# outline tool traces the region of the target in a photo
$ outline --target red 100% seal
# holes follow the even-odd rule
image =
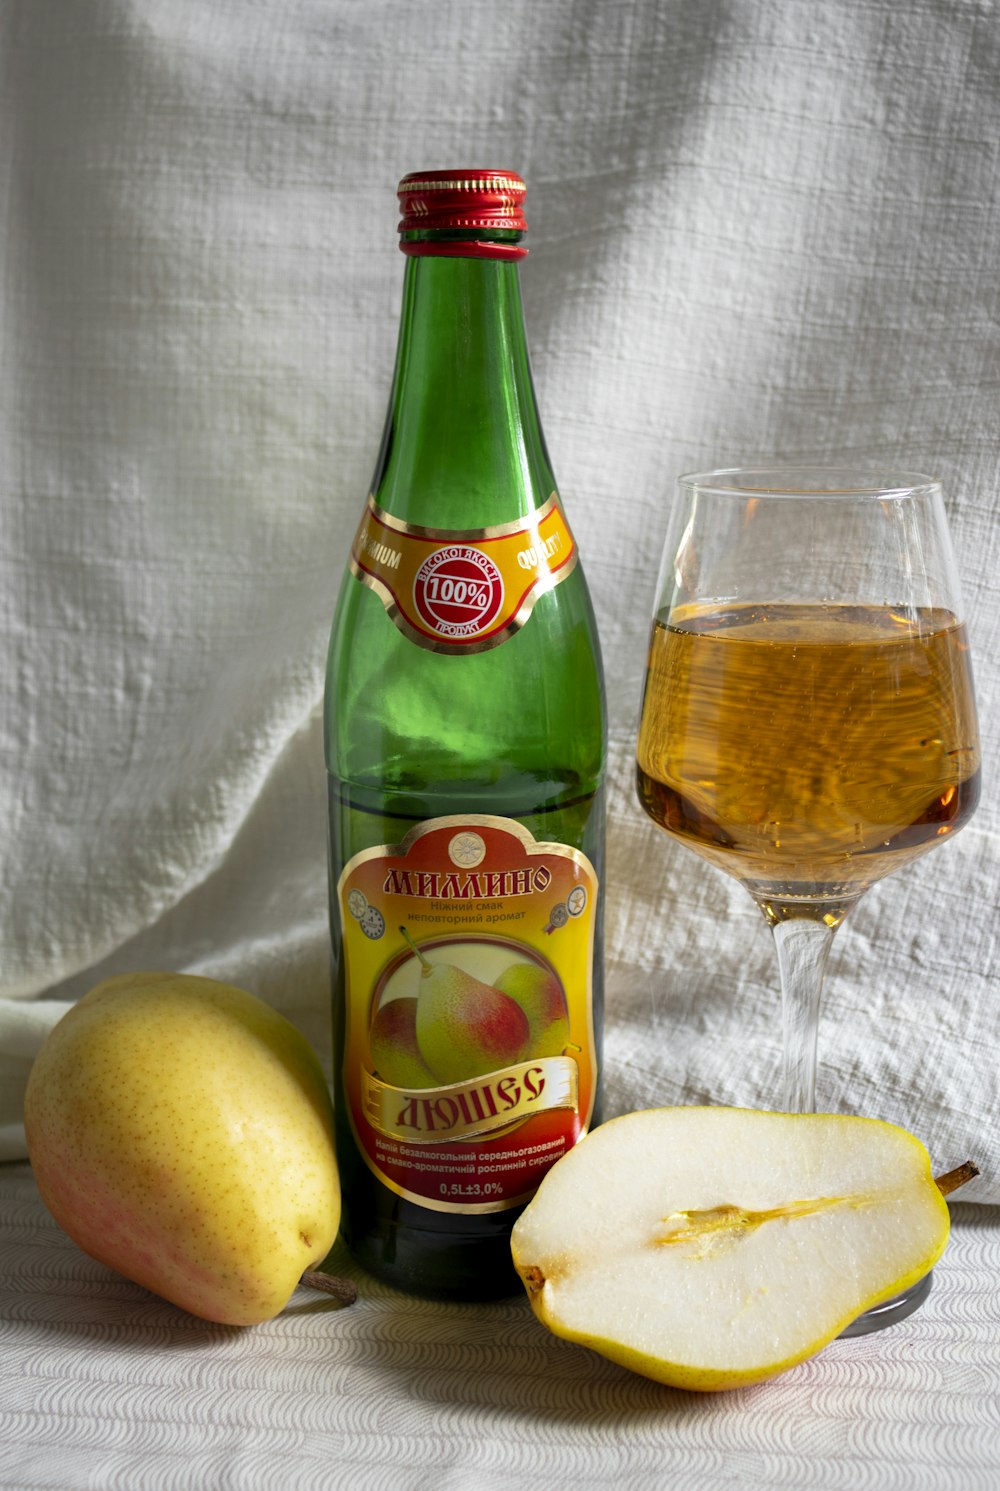
[[[435,551],[421,564],[414,581],[414,602],[417,613],[426,626],[438,636],[456,638],[474,636],[488,629],[498,616],[503,605],[504,589],[501,575],[493,560],[480,550],[470,545],[449,545]]]

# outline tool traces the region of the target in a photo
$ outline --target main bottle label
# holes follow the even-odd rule
[[[484,1214],[527,1202],[551,1165],[587,1132],[594,1106],[597,1076],[592,1011],[592,969],[598,884],[593,868],[583,853],[560,844],[538,842],[518,822],[483,814],[432,819],[413,829],[399,845],[367,849],[348,861],[338,881],[343,930],[347,1022],[342,1078],[355,1139],[370,1170],[394,1192],[435,1211]]]
[[[480,651],[501,644],[525,623],[538,597],[568,576],[577,564],[577,550],[555,492],[542,507],[516,522],[471,531],[449,531],[408,524],[386,513],[370,496],[351,549],[350,571],[379,596],[395,625],[411,640],[434,651]]]

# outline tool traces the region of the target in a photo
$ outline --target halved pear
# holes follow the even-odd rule
[[[949,1214],[922,1144],[904,1130],[881,1121],[833,1115],[785,1115],[738,1109],[689,1107],[637,1111],[604,1124],[556,1163],[512,1231],[512,1255],[538,1319],[556,1334],[583,1344],[643,1375],[676,1386],[706,1392],[741,1386],[772,1377],[816,1353],[860,1313],[917,1282],[942,1254],[949,1234]]]

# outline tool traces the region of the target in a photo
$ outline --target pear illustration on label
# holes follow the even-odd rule
[[[569,1040],[568,1012],[562,986],[554,973],[533,963],[518,962],[503,971],[495,981],[495,987],[510,997],[521,1007],[529,1022],[529,1035],[526,1056],[533,1058],[556,1056],[562,1053]]]
[[[420,963],[415,1025],[418,1048],[429,1069],[441,1084],[460,1083],[517,1063],[526,1055],[530,1032],[529,1019],[517,1001],[494,986],[482,982],[460,967],[448,962],[429,963],[404,928],[402,933]]]
[[[417,998],[395,998],[375,1011],[369,1035],[369,1050],[374,1073],[386,1084],[403,1089],[422,1089],[436,1086],[436,1080],[424,1062],[417,1041],[416,1024]]]
[[[345,1025],[341,1077],[353,1138],[369,1171],[394,1194],[431,1211],[476,1216],[524,1205],[555,1161],[587,1133],[595,1107],[596,1073],[592,996],[599,886],[590,861],[576,848],[538,840],[518,822],[480,814],[454,815],[419,823],[397,844],[370,846],[349,860],[337,881],[344,945]],[[556,907],[562,914],[559,927],[549,930]]]

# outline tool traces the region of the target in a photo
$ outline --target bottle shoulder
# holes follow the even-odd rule
[[[606,733],[604,684],[597,635],[583,573],[579,569],[539,598],[523,625],[499,645],[480,651],[441,653],[413,642],[395,626],[380,598],[353,576],[345,577],[331,638],[326,679],[325,720],[327,766],[336,775],[353,781],[387,779],[494,782],[531,775],[574,789],[594,785],[603,775]]]
[[[549,691],[604,685],[598,633],[583,567],[578,561],[561,582],[537,595],[518,617],[518,624],[493,646],[441,649],[412,640],[398,620],[392,601],[349,569],[342,579],[333,621],[327,664],[327,684],[373,670],[393,677],[398,670],[448,680],[458,688],[489,677],[510,682],[529,677]],[[566,672],[566,661],[583,670],[580,678]]]

